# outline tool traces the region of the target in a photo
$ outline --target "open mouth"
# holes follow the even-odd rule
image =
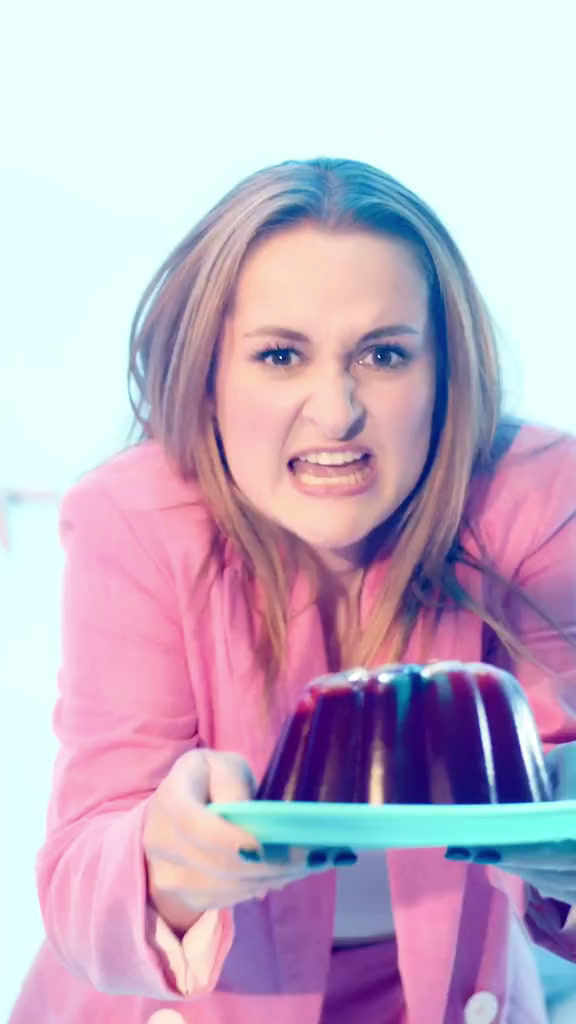
[[[309,487],[318,486],[340,488],[360,486],[370,478],[374,469],[374,457],[368,452],[351,455],[339,455],[335,453],[329,458],[311,457],[295,458],[290,460],[288,464],[290,470],[299,483]]]

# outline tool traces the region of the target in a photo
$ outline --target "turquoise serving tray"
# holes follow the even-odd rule
[[[576,838],[576,800],[534,803],[465,805],[436,805],[394,804],[382,805],[265,801],[249,801],[209,804],[209,810],[248,830],[262,843],[301,846],[347,846],[359,849],[425,848],[451,846],[496,846],[561,841]]]

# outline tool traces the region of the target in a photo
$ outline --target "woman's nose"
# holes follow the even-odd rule
[[[306,416],[320,431],[327,438],[338,440],[361,429],[364,417],[364,410],[357,394],[357,384],[349,374],[324,372],[316,379],[308,397],[305,408]]]

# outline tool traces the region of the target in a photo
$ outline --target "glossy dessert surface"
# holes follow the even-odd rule
[[[391,665],[373,670],[360,669],[315,680],[307,688],[283,730],[255,798],[265,800],[382,804],[394,803],[439,804],[467,804],[541,802],[552,798],[538,732],[525,694],[515,678],[503,670],[481,663],[437,662],[427,666]]]

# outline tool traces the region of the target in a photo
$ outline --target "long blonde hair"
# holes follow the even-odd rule
[[[491,627],[510,653],[528,654],[502,619],[471,598],[456,581],[455,566],[463,561],[500,579],[494,568],[462,551],[459,540],[471,478],[491,466],[502,420],[502,389],[495,326],[459,249],[430,207],[401,183],[376,168],[357,161],[322,158],[305,161],[290,161],[258,171],[236,186],[208,212],[167,258],[148,286],[135,313],[130,340],[129,388],[138,442],[158,438],[183,480],[196,480],[217,526],[214,557],[222,540],[234,543],[251,581],[258,580],[264,596],[258,654],[272,683],[283,660],[290,590],[297,561],[308,556],[277,527],[265,520],[243,497],[229,475],[212,412],[213,376],[223,321],[233,301],[236,281],[248,251],[262,237],[306,221],[334,231],[366,229],[408,244],[426,280],[436,347],[436,399],[429,456],[418,484],[385,527],[370,538],[370,559],[379,559],[385,543],[390,564],[387,579],[351,657],[353,663],[369,665],[386,644],[389,662],[402,658],[417,615],[431,609],[436,622],[447,602],[473,610]],[[282,558],[282,546],[290,545],[297,558]]]

